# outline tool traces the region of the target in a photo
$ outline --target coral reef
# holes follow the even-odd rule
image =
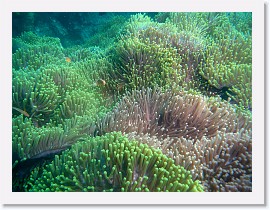
[[[187,192],[247,192],[252,191],[252,26],[251,13],[165,13],[13,13],[13,23],[19,23],[18,17],[24,17],[24,21],[18,28],[14,25],[12,44],[12,172],[13,191],[27,191],[43,192],[47,191],[98,192]]]

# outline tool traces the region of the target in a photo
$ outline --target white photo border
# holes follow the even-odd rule
[[[6,204],[265,204],[265,180],[264,163],[265,159],[264,140],[264,77],[264,2],[261,0],[192,0],[185,1],[179,0],[72,0],[48,0],[44,1],[36,0],[2,0],[0,9],[1,43],[0,56],[2,60],[1,74],[0,78],[1,96],[0,110],[2,111],[1,120],[1,139],[0,154],[1,182],[0,186],[2,195],[1,198],[1,203]],[[122,193],[115,192],[111,193],[95,192],[87,193],[83,192],[69,193],[50,193],[12,192],[12,108],[11,94],[12,80],[12,12],[252,12],[252,100],[253,106],[252,131],[252,192],[223,192],[211,193],[207,192],[203,193],[178,193],[176,192],[164,193],[159,192],[139,193],[130,192],[126,193]]]

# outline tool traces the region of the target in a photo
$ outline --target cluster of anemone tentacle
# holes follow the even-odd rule
[[[121,34],[114,39],[104,37],[104,42],[97,48],[88,43],[95,43],[95,37],[84,45],[67,48],[62,47],[59,39],[50,37],[40,37],[31,32],[25,32],[19,37],[13,39],[14,49],[20,46],[13,54],[12,61],[13,68],[12,103],[12,123],[13,191],[150,191],[154,192],[177,191],[219,191],[252,191],[252,165],[251,40],[248,21],[238,25],[233,18],[242,18],[223,13],[158,13],[153,20],[145,14],[134,15],[124,24],[117,23],[117,17],[111,22],[115,24],[109,29],[115,34]],[[104,31],[98,37],[107,35]]]

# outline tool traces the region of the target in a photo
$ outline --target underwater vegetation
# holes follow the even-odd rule
[[[13,17],[13,25],[19,21],[19,17],[25,17],[25,22],[16,29],[12,41],[13,45],[12,64],[12,169],[13,191],[26,192],[182,192],[252,192],[252,18],[251,13],[102,13],[43,13],[15,13]],[[77,20],[69,24],[61,21],[66,20]],[[45,23],[43,28],[38,23]]]

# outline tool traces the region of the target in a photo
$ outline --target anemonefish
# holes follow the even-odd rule
[[[22,114],[27,117],[30,117],[30,115],[25,111],[21,109],[15,107],[11,107]]]
[[[68,57],[65,57],[66,62],[70,63],[71,61],[72,60]]]
[[[98,79],[96,82],[96,85],[102,87],[100,86],[105,86],[106,85],[106,81],[102,79]]]

